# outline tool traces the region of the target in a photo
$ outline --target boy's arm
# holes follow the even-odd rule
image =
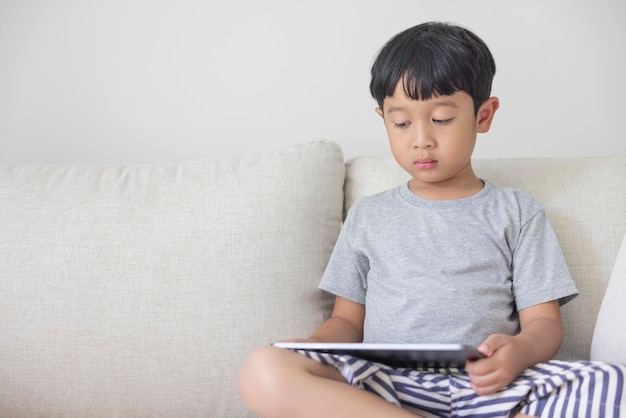
[[[314,333],[309,338],[297,341],[316,342],[361,342],[363,338],[363,328],[365,313],[365,309],[364,305],[360,304],[336,295],[334,307],[331,317],[320,325]]]
[[[473,387],[478,394],[484,395],[493,393],[512,382],[523,370],[536,364],[550,359],[558,350],[562,341],[562,326],[558,299],[553,301],[532,306],[519,311],[521,333],[514,336],[495,334],[488,337],[478,348],[487,358],[465,364]]]

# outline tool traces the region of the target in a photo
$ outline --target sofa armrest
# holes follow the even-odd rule
[[[601,305],[596,324],[592,341],[590,356],[591,360],[597,360],[621,363],[626,365],[626,328],[622,322],[626,316],[626,304],[624,300],[624,295],[626,295],[626,234],[623,240]]]

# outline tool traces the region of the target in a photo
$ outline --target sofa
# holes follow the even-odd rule
[[[239,370],[244,358],[256,347],[273,341],[310,334],[331,312],[333,298],[316,289],[348,208],[358,198],[397,186],[409,178],[390,158],[360,157],[346,161],[337,143],[317,141],[237,157],[172,164],[136,165],[51,165],[0,163],[0,417],[249,417],[236,388]],[[626,157],[599,158],[513,159],[477,159],[472,163],[479,177],[529,192],[542,203],[551,220],[581,295],[562,308],[565,337],[557,358],[602,360],[626,363],[626,243]]]

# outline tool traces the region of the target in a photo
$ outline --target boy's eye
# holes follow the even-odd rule
[[[410,124],[410,122],[403,122],[399,123],[394,123],[394,128],[398,128],[400,129],[407,128]]]
[[[445,125],[451,122],[453,118],[448,118],[450,119],[432,119],[433,123],[436,125]]]

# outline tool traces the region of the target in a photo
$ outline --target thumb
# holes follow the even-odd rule
[[[480,352],[484,355],[488,357],[494,353],[501,347],[506,344],[507,340],[506,336],[499,334],[492,334],[484,341],[479,345],[478,350]]]

